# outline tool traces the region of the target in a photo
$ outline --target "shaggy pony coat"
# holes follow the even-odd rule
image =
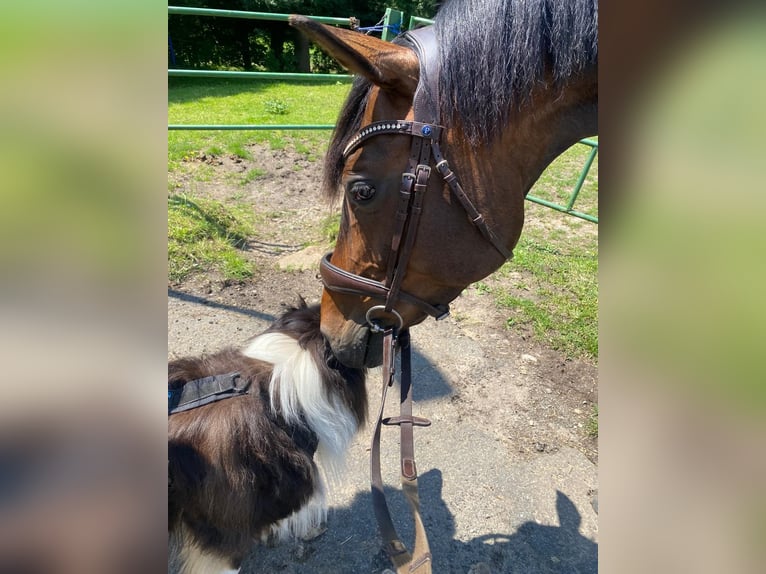
[[[256,539],[305,537],[326,518],[324,476],[335,477],[340,471],[347,446],[366,417],[365,371],[342,366],[332,355],[319,329],[319,306],[307,307],[302,300],[299,307],[290,309],[269,328],[242,349],[228,348],[208,356],[177,359],[168,364],[168,387],[170,391],[200,378],[236,372],[249,383],[249,393],[169,416],[168,430],[169,472],[168,510],[171,568],[185,574],[236,570]],[[315,457],[324,472],[320,472]]]

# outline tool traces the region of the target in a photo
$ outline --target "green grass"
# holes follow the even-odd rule
[[[267,174],[265,170],[258,168],[251,168],[242,176],[239,181],[240,185],[245,185]]]
[[[308,83],[267,81],[170,78],[168,86],[168,124],[333,124],[350,87],[349,83]],[[256,218],[250,207],[235,201],[224,204],[210,200],[177,195],[180,184],[169,184],[168,215],[168,264],[170,281],[180,281],[196,273],[215,271],[228,279],[243,279],[252,275],[253,269],[240,250],[255,232]],[[289,145],[313,162],[324,154],[331,131],[173,131],[168,132],[168,172],[193,173],[194,181],[209,182],[216,176],[213,168],[203,163],[185,164],[188,160],[204,155],[213,156],[231,155],[252,161],[249,144],[265,143],[273,149],[282,149]],[[261,168],[252,168],[231,180],[233,184],[244,186],[266,174]],[[329,241],[337,237],[337,223],[328,218],[322,227],[322,233]]]
[[[330,214],[324,218],[320,226],[320,232],[323,238],[330,242],[335,242],[339,234],[340,222],[340,214]]]
[[[550,242],[541,242],[530,232],[531,237],[523,235],[515,251],[516,255],[513,261],[503,266],[506,271],[522,272],[525,279],[512,291],[499,287],[495,293],[499,304],[513,311],[507,322],[509,327],[519,324],[530,324],[537,338],[571,356],[586,356],[595,358],[598,354],[598,332],[597,253],[593,251],[573,251],[565,252],[552,249]]]
[[[569,356],[598,359],[598,242],[596,225],[527,201],[527,221],[520,240],[514,251],[515,257],[497,272],[499,277],[513,278],[512,284],[487,281],[475,285],[480,292],[491,293],[497,304],[510,310],[506,325],[510,328],[528,327],[536,339]],[[591,148],[581,144],[572,147],[553,163],[538,181],[531,194],[565,204]],[[596,158],[575,206],[578,211],[597,215],[598,165]]]
[[[253,267],[242,254],[240,250],[246,246],[248,239],[255,232],[251,207],[243,205],[225,205],[216,201],[171,193],[168,197],[168,254],[169,280],[180,281],[195,273],[217,271],[226,279],[244,279],[253,275]]]
[[[595,405],[591,414],[586,424],[586,432],[590,437],[594,438],[598,438],[599,431],[598,420],[598,414],[599,412],[598,405]]]
[[[350,88],[350,83],[306,82],[285,82],[254,80],[236,80],[184,78],[168,78],[168,123],[176,124],[334,124],[343,102]],[[289,143],[298,143],[315,156],[317,148],[324,149],[329,139],[330,130],[292,131],[196,131],[173,130],[168,132],[168,162],[170,171],[178,170],[184,160],[206,153],[210,155],[232,154],[247,159],[252,159],[246,145],[253,143],[266,143],[274,149],[282,149]]]

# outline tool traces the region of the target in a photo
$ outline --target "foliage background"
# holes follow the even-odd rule
[[[233,69],[284,72],[323,72],[342,71],[336,64],[307,42],[285,22],[278,22],[202,16],[168,15],[169,46],[168,51],[168,66],[176,68]],[[386,8],[395,8],[409,15],[432,17],[436,12],[437,0],[377,0],[366,2],[355,0],[322,0],[318,1],[298,0],[181,0],[171,5],[203,8],[340,17],[354,16],[361,21],[361,26],[374,26],[384,15]]]

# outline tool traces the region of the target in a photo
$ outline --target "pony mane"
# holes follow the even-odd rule
[[[447,0],[441,7],[435,18],[434,29],[440,48],[439,106],[443,125],[458,126],[473,145],[481,145],[492,141],[507,123],[512,113],[526,104],[535,88],[550,81],[556,89],[567,79],[598,64],[598,0]],[[325,159],[323,189],[329,199],[337,199],[343,167],[342,152],[351,137],[360,129],[361,119],[372,84],[362,77],[357,77],[341,112]]]

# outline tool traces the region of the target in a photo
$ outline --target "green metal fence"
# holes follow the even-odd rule
[[[350,82],[354,76],[344,74],[285,73],[168,69],[168,77],[246,78],[265,80]],[[584,139],[578,143],[590,146],[591,150],[566,205],[560,204],[527,194],[527,200],[594,223],[598,223],[598,217],[575,210],[574,205],[598,152],[598,140]],[[221,124],[169,124],[168,130],[318,130],[333,129],[335,124],[307,124],[303,125],[289,124],[249,124],[243,125]],[[213,9],[168,6],[168,14],[220,17],[277,21],[288,21],[290,14],[283,14]],[[383,40],[391,40],[403,30],[404,14],[400,11],[387,8],[380,29]],[[356,28],[360,23],[353,17],[346,18],[311,16],[315,20],[322,23]],[[412,16],[407,29],[413,29],[419,26],[433,24],[431,19]]]
[[[353,76],[346,74],[290,73],[202,70],[168,69],[168,77],[227,78],[239,78],[260,80],[348,82],[352,82]],[[335,124],[307,124],[303,125],[287,124],[249,124],[243,125],[221,124],[168,124],[168,130],[251,130],[256,131],[279,130],[332,130]],[[184,7],[168,6],[168,15],[206,16],[288,22],[290,14],[285,14]],[[358,21],[352,17],[346,18],[311,16],[314,20],[327,24],[354,27],[358,26]]]
[[[569,197],[566,205],[558,204],[533,195],[528,194],[525,199],[568,214],[594,223],[598,223],[598,217],[578,211],[574,209],[574,204],[582,188],[598,152],[598,141],[587,138],[579,141],[578,143],[590,146],[591,150],[575,185]]]
[[[168,15],[191,15],[202,16],[225,17],[243,19],[253,19],[271,21],[281,21],[288,22],[290,14],[286,14],[230,10],[183,7],[168,6]],[[354,17],[346,18],[333,17],[311,16],[312,19],[321,23],[335,25],[348,26],[352,27],[358,25],[358,21]]]

